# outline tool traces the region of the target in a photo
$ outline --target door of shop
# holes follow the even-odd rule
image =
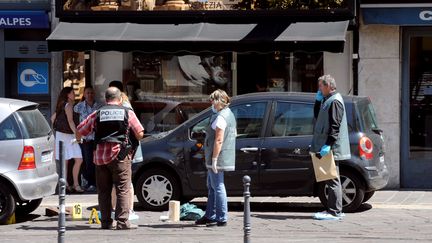
[[[408,27],[403,29],[402,58],[403,62],[402,73],[402,124],[401,157],[401,187],[408,188],[432,188],[432,180],[429,178],[432,173],[432,27],[412,28]]]

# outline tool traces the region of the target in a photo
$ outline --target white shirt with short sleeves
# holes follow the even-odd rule
[[[216,130],[216,126],[217,127],[222,130],[225,130],[226,126],[227,128],[227,123],[225,119],[220,115],[218,115],[216,119],[213,122],[211,126],[213,130]]]

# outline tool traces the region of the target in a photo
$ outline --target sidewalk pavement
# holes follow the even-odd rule
[[[359,212],[347,214],[341,221],[322,221],[312,219],[313,213],[323,209],[317,198],[307,197],[251,197],[251,233],[250,238],[252,243],[285,242],[321,242],[329,241],[333,243],[360,242],[398,242],[432,242],[432,191],[378,191],[368,202],[364,204]],[[78,194],[66,196],[66,203],[69,207],[74,203],[81,203],[83,210],[83,220],[73,221],[68,217],[66,224],[65,242],[93,243],[98,242],[116,242],[129,243],[143,242],[172,243],[209,242],[214,243],[243,242],[244,230],[241,197],[229,198],[229,218],[227,227],[196,227],[193,221],[163,222],[158,219],[162,215],[167,215],[167,212],[154,212],[146,211],[136,205],[135,209],[140,218],[133,222],[140,227],[136,230],[123,231],[113,230],[100,230],[100,225],[87,223],[91,208],[97,206],[97,194]],[[58,217],[45,217],[45,207],[56,207],[58,203],[58,195],[45,198],[40,207],[33,213],[29,219],[20,220],[17,224],[0,226],[1,241],[11,243],[35,243],[56,242],[58,235]],[[205,207],[205,198],[198,198],[192,201]]]
[[[414,191],[406,190],[387,190],[383,191],[377,191],[367,203],[371,205],[375,208],[380,208],[397,209],[401,208],[406,209],[432,209],[432,190],[428,191],[422,191],[418,190]],[[320,200],[316,197],[252,197],[250,199],[251,204],[257,205],[262,204],[270,204],[291,207],[320,207]],[[97,194],[72,194],[66,196],[66,204],[71,205],[75,203],[80,203],[84,207],[90,207],[98,204],[97,199]],[[41,207],[45,207],[58,206],[58,195],[54,195],[43,199]],[[228,200],[231,205],[235,206],[238,204],[242,204],[244,198],[240,197],[229,197]],[[206,197],[201,198],[196,198],[190,202],[200,204],[207,202],[206,201]],[[276,208],[272,208],[278,211]]]

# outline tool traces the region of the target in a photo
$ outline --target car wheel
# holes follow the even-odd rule
[[[25,201],[21,201],[17,202],[15,211],[17,215],[27,215],[31,213],[38,208],[42,201],[42,198],[38,199],[31,200]]]
[[[9,190],[4,184],[0,184],[0,223],[2,224],[6,222],[7,220],[15,211],[16,202],[14,197]]]
[[[370,191],[372,192],[365,192],[365,193],[364,197],[363,202],[367,202],[375,193],[375,191]]]
[[[180,187],[178,182],[176,178],[169,172],[163,169],[150,169],[141,174],[137,182],[136,193],[139,201],[143,207],[149,210],[153,210],[157,211],[168,210],[168,205],[170,200],[180,200]]]
[[[341,181],[342,191],[342,196],[343,212],[355,212],[359,208],[363,201],[365,193],[365,188],[363,184],[357,175],[349,171],[341,171],[340,177]],[[327,205],[328,192],[328,188],[325,182],[319,183],[319,198],[322,204],[325,206]]]

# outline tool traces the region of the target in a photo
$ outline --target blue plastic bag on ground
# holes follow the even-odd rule
[[[180,205],[180,220],[185,220],[185,221],[189,220],[194,221],[204,216],[205,212],[201,209],[196,206],[196,205],[188,203],[187,203]]]

